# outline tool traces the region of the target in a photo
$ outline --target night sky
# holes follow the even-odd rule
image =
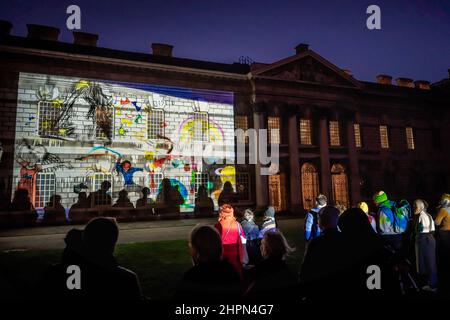
[[[407,77],[435,81],[448,77],[447,70],[450,66],[450,0],[431,0],[317,1],[298,1],[294,0],[262,1],[230,0],[226,1],[204,0],[156,0],[152,1],[80,0],[0,0],[0,19],[11,21],[14,26],[12,31],[14,35],[26,36],[26,23],[44,24],[59,27],[61,31],[60,41],[72,42],[72,35],[65,25],[67,17],[66,8],[73,3],[81,7],[81,31],[99,34],[99,46],[130,51],[151,52],[150,45],[153,41],[174,44],[174,56],[228,63],[238,61],[240,56],[247,56],[257,62],[273,62],[293,54],[295,45],[302,42],[310,44],[311,48],[339,67],[351,69],[356,79],[374,81],[377,74],[385,73],[396,77]],[[366,8],[372,4],[380,5],[382,15],[382,29],[371,31],[366,28]]]

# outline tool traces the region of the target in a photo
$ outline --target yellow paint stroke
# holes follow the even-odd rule
[[[89,82],[86,80],[81,80],[75,85],[75,89],[78,90],[83,89],[81,88],[89,87]]]
[[[55,108],[61,108],[62,106],[62,102],[64,101],[57,99],[56,99],[52,101],[52,106]]]
[[[133,124],[133,121],[129,119],[123,118],[122,120],[121,118],[121,123],[130,126]]]
[[[62,129],[59,129],[58,133],[59,131],[59,135],[64,136],[66,135],[66,129],[60,128]]]

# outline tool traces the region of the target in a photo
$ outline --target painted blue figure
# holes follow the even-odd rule
[[[122,174],[125,182],[125,186],[131,186],[135,185],[135,184],[133,180],[133,175],[134,173],[139,171],[143,171],[143,169],[141,168],[135,168],[131,166],[131,162],[127,160],[126,160],[121,163],[121,159],[119,158],[115,166],[117,171]]]

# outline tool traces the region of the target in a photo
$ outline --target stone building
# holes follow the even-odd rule
[[[97,47],[98,35],[75,32],[73,44],[58,41],[59,29],[29,24],[27,37],[11,36],[11,24],[3,20],[0,24],[0,111],[2,152],[0,173],[2,191],[8,199],[18,187],[27,188],[36,207],[42,207],[52,194],[60,194],[66,207],[76,200],[78,191],[95,191],[103,180],[111,180],[113,197],[126,186],[133,201],[137,198],[139,187],[147,186],[155,196],[162,178],[169,178],[182,191],[187,211],[191,210],[198,187],[203,184],[216,201],[225,181],[231,182],[238,194],[239,205],[261,208],[270,204],[280,211],[300,212],[313,206],[315,197],[320,191],[335,203],[348,206],[370,198],[375,191],[383,189],[394,198],[422,197],[433,200],[441,193],[450,191],[450,152],[446,145],[449,140],[450,103],[449,78],[434,84],[398,77],[394,83],[390,75],[378,75],[375,82],[358,81],[346,70],[339,68],[304,44],[297,45],[292,56],[269,64],[226,64],[173,57],[171,45],[152,43],[152,54],[135,53]],[[233,131],[237,129],[268,129],[268,142],[279,145],[280,159],[269,176],[260,175],[262,164],[235,164],[237,139]],[[127,159],[139,170],[133,178],[138,190],[129,187],[115,169],[116,161]],[[253,140],[246,138],[247,149]]]

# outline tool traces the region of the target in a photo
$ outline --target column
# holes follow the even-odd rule
[[[321,186],[320,193],[324,194],[330,201],[332,200],[331,177],[330,167],[329,148],[328,125],[328,121],[326,117],[322,116],[319,120],[319,141],[321,164]]]
[[[299,153],[299,138],[298,123],[297,118],[295,114],[289,116],[288,125],[289,158],[290,170],[289,176],[290,186],[290,210],[293,212],[298,212],[302,209],[301,203],[300,176]]]
[[[261,175],[261,166],[258,159],[257,165],[256,163],[255,168],[255,185],[256,201],[256,205],[257,209],[262,209],[268,206],[268,180],[267,176]],[[254,128],[258,136],[257,141],[259,141],[258,133],[260,129],[265,129],[265,118],[263,112],[254,112],[253,114],[254,124]],[[258,147],[258,151],[259,153],[259,145]]]
[[[359,165],[358,156],[355,139],[354,128],[354,121],[347,121],[347,134],[348,148],[348,152],[350,171],[349,176],[350,180],[349,184],[350,188],[351,205],[356,205],[356,203],[360,201],[360,184]]]

